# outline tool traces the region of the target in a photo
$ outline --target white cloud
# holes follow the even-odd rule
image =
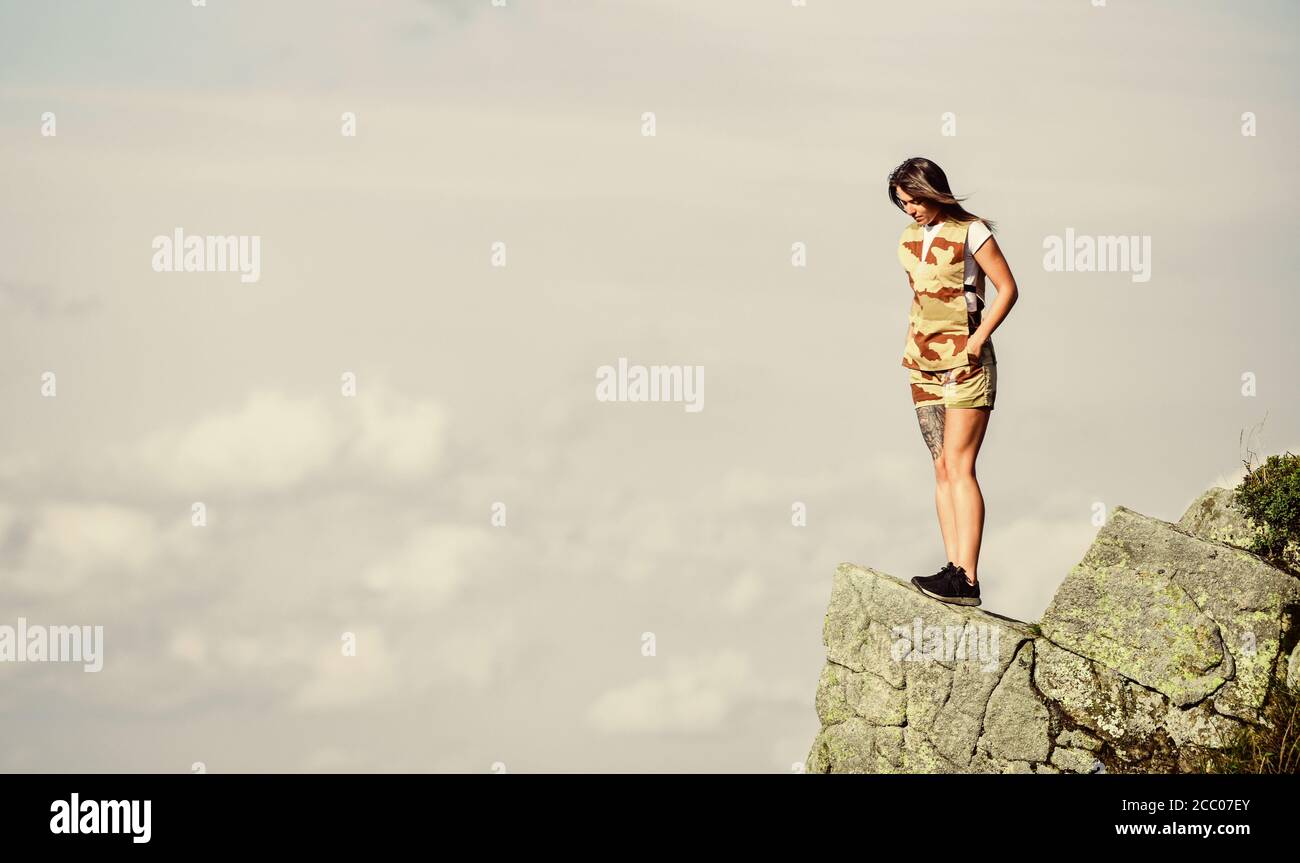
[[[201,501],[209,496],[293,491],[314,480],[344,477],[349,483],[412,482],[426,478],[439,466],[445,446],[447,422],[441,406],[395,393],[382,381],[366,382],[354,397],[300,398],[265,390],[253,391],[238,408],[213,411],[186,424],[172,424],[127,443],[111,443],[68,459],[50,453],[17,452],[0,458],[0,479],[47,482],[62,470],[70,482],[84,482],[91,475],[110,488],[129,487]]]
[[[591,704],[586,715],[587,723],[599,730],[614,733],[707,732],[721,728],[738,705],[747,699],[763,695],[765,689],[746,655],[731,649],[700,659],[667,659],[668,669],[662,674],[606,691]],[[657,662],[657,658],[645,658],[647,665]]]
[[[1022,620],[1038,620],[1072,566],[1082,558],[1099,529],[1092,524],[1090,510],[1080,508],[1078,515],[1053,517],[1023,516],[1009,522],[987,525],[979,564],[979,577],[984,595],[984,608]]]
[[[350,630],[355,635],[356,655],[350,656],[343,655],[341,638],[333,643],[322,645],[311,668],[311,677],[292,697],[292,706],[301,709],[334,708],[362,706],[398,691],[400,678],[395,667],[396,660],[387,647],[384,633],[374,626]]]
[[[396,397],[382,387],[371,392],[369,388],[357,397],[360,410],[360,433],[351,450],[356,464],[392,477],[425,476],[436,467],[443,451],[446,423],[442,410],[430,403]]]
[[[113,459],[118,472],[124,476],[134,474],[147,481],[202,496],[210,492],[225,490],[283,490],[325,470],[341,447],[342,428],[317,400],[294,400],[277,393],[254,392],[239,410],[207,415],[189,425],[158,431],[127,447],[113,450]]]
[[[129,507],[105,503],[80,504],[56,502],[42,505],[26,516],[10,505],[0,506],[0,534],[6,531],[16,536],[7,552],[5,565],[9,572],[8,587],[21,592],[50,596],[66,595],[97,576],[112,576],[130,582],[170,552],[184,552],[177,525],[168,530],[149,514]],[[123,583],[119,579],[116,590],[120,591]]]
[[[471,577],[476,559],[484,553],[489,541],[488,528],[466,527],[456,525],[434,524],[419,529],[408,538],[404,546],[366,569],[361,581],[371,592],[392,600],[397,607],[417,607],[425,611],[445,604]]]

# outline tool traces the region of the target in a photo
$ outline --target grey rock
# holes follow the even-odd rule
[[[1298,642],[1288,658],[1285,682],[1290,689],[1300,692],[1300,642]]]
[[[933,600],[892,576],[852,564],[842,564],[836,572],[822,634],[828,651],[814,702],[823,727],[806,762],[808,772],[949,772],[1026,770],[1032,757],[1046,758],[1049,745],[1047,709],[1031,690],[1032,646],[1023,651],[1035,633],[1024,623],[971,608],[951,606]],[[976,748],[984,740],[978,760]]]
[[[1118,506],[1081,562],[1072,569],[1042,619],[1042,634],[1055,643],[1097,662],[1162,695],[1179,707],[1189,707],[1215,695],[1215,709],[1224,715],[1255,720],[1269,686],[1281,643],[1286,606],[1300,601],[1300,581],[1244,551],[1195,537],[1166,523]]]
[[[1082,773],[1129,772],[1177,772],[1197,763],[1194,754],[1228,745],[1245,722],[1262,722],[1261,710],[1273,685],[1300,687],[1300,645],[1296,644],[1300,580],[1234,544],[1249,542],[1251,527],[1219,489],[1202,494],[1176,526],[1118,506],[1080,562],[1068,573],[1038,628],[985,610],[940,603],[888,574],[847,562],[837,568],[822,633],[828,657],[820,675],[814,705],[822,726],[806,761],[806,772],[939,773]]]
[[[1085,749],[1096,752],[1102,745],[1102,740],[1080,729],[1062,731],[1056,738],[1056,745]]]
[[[1251,548],[1256,537],[1262,533],[1262,528],[1247,516],[1233,501],[1234,491],[1226,488],[1212,488],[1200,495],[1186,510],[1178,523],[1179,528],[1203,539],[1223,543],[1247,550]],[[1283,562],[1289,566],[1294,573],[1300,573],[1300,544],[1290,541],[1281,554]]]
[[[1200,495],[1186,510],[1177,524],[1181,530],[1203,539],[1224,543],[1248,550],[1258,530],[1248,517],[1233,502],[1233,490],[1225,488],[1212,488]]]
[[[1051,763],[1063,772],[1088,773],[1092,771],[1093,764],[1096,760],[1093,754],[1088,750],[1059,747],[1052,752]]]
[[[989,698],[980,746],[991,758],[1006,761],[1041,762],[1047,760],[1051,746],[1049,727],[1050,714],[1045,704],[1033,691],[1031,683],[1034,645],[1031,640],[1022,645],[1014,661]]]

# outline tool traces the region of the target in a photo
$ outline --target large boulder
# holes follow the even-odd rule
[[[1245,724],[1265,722],[1263,709],[1273,686],[1300,686],[1300,580],[1245,550],[1255,530],[1219,489],[1209,491],[1194,503],[1176,526],[1118,506],[1081,560],[1069,573],[1037,626],[976,609],[938,602],[888,574],[846,562],[837,568],[822,632],[828,655],[815,696],[821,727],[805,764],[808,772],[1172,772],[1194,769],[1197,754],[1228,745]]]
[[[816,772],[1027,772],[1035,765],[1047,762],[1051,746],[1047,709],[1032,692],[1033,632],[1026,624],[975,609],[939,603],[887,574],[845,562],[837,569],[823,629],[827,655],[814,703],[823,726],[809,756],[807,769]]]
[[[1094,661],[1167,698],[1174,707],[1186,709],[1212,698],[1215,711],[1229,716],[1257,720],[1282,647],[1287,608],[1300,602],[1300,582],[1247,551],[1196,537],[1170,524],[1117,506],[1081,562],[1070,571],[1041,620],[1042,634],[1056,645]]]
[[[1244,549],[1250,549],[1254,539],[1262,532],[1262,528],[1247,516],[1234,501],[1234,491],[1226,488],[1212,488],[1200,495],[1187,509],[1178,523],[1179,528],[1191,534],[1207,540],[1228,544]],[[1291,540],[1282,552],[1282,562],[1295,573],[1300,574],[1300,545]]]

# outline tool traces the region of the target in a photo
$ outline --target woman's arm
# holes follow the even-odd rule
[[[1009,266],[994,237],[989,237],[975,254],[976,260],[987,276],[995,284],[996,296],[994,303],[986,309],[979,326],[968,342],[967,348],[970,352],[972,344],[980,348],[1007,316],[1018,297],[1018,288]]]

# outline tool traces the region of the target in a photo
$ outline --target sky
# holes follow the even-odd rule
[[[1116,505],[1174,522],[1204,489],[1237,481],[1247,453],[1300,452],[1298,300],[1286,256],[1296,230],[1297,8],[1285,2],[1050,2],[870,4],[840,0],[646,0],[549,2],[74,2],[0,6],[0,624],[102,625],[104,665],[0,662],[0,770],[12,772],[785,772],[799,769],[819,728],[812,700],[825,654],[820,631],[836,565],[849,560],[905,579],[943,565],[930,466],[900,360],[911,292],[896,253],[906,218],[886,197],[889,171],[911,155],[935,159],[972,212],[994,221],[1020,297],[996,333],[999,391],[977,467],[987,512],[979,570],[984,609],[1034,622]],[[620,362],[702,369],[701,405],[597,400],[597,370]],[[183,234],[258,238],[259,274],[156,271],[155,238]],[[1149,241],[1150,280],[1125,272],[1058,272],[1045,265],[1045,242],[1067,234]]]

